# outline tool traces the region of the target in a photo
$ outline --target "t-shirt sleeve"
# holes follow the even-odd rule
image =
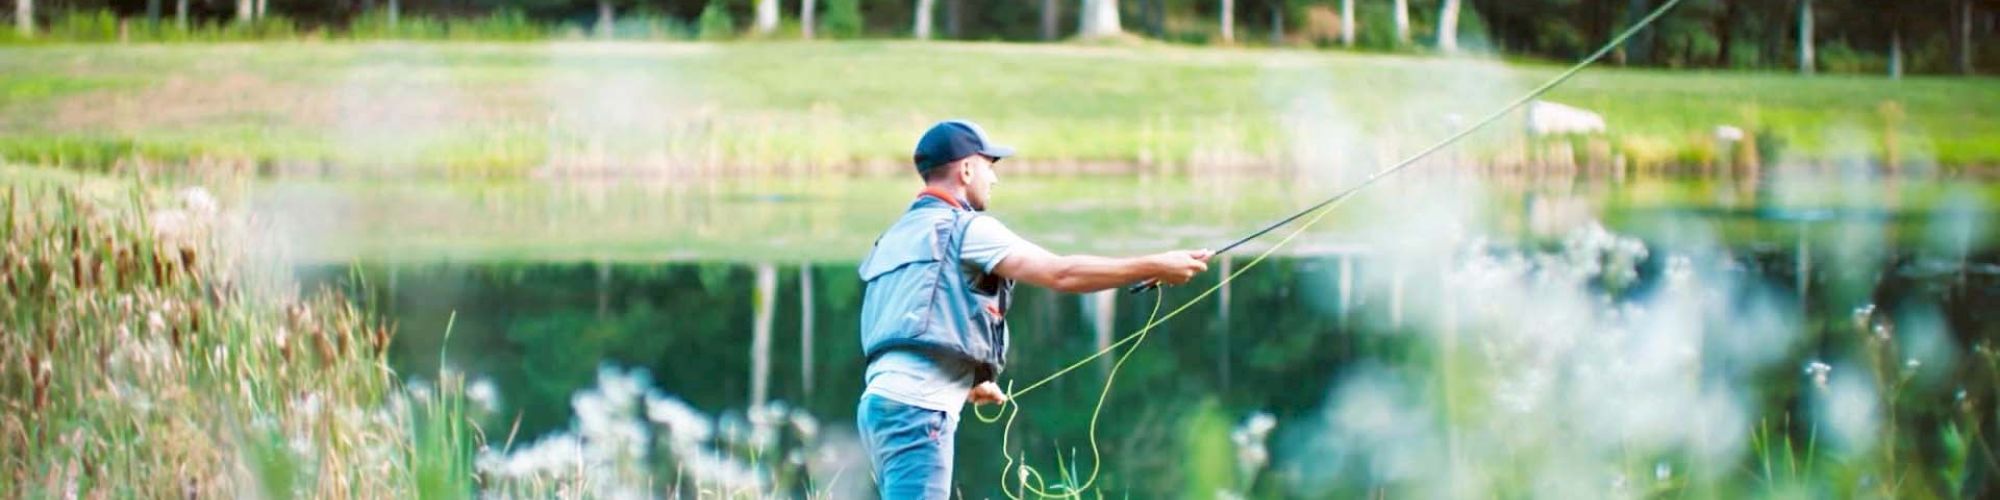
[[[1034,244],[1020,237],[995,218],[988,216],[981,216],[972,221],[967,228],[964,242],[960,257],[962,261],[977,267],[982,272],[991,273],[998,264],[1013,252],[1021,248],[1040,248]]]

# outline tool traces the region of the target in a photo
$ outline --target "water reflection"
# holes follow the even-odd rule
[[[1622,304],[1653,303],[1677,281],[1715,272],[1696,290],[1745,310],[1776,310],[1793,319],[1759,324],[1752,314],[1725,328],[1706,323],[1695,313],[1655,304],[1650,320],[1617,320],[1621,328],[1657,322],[1658,342],[1694,335],[1693,345],[1633,343],[1629,349],[1693,349],[1696,359],[1656,367],[1664,374],[1694,376],[1688,399],[1708,402],[1702,381],[1749,383],[1731,392],[1756,419],[1782,414],[1814,415],[1815,395],[1801,392],[1797,367],[1827,359],[1837,374],[1867,373],[1871,337],[1848,334],[1857,320],[1867,329],[1893,322],[1912,358],[1943,368],[1945,355],[1966,356],[2000,332],[2000,256],[1989,247],[1940,253],[1891,247],[1874,259],[1819,261],[1813,254],[1839,242],[1814,235],[1847,230],[1832,226],[1799,231],[1794,246],[1747,246],[1701,256],[1658,251],[1576,260],[1560,250],[1473,249],[1451,261],[1421,265],[1366,249],[1270,261],[1220,290],[1212,306],[1195,307],[1166,325],[1127,363],[1105,412],[1106,492],[1144,497],[1170,496],[1193,488],[1239,488],[1271,494],[1473,491],[1420,489],[1408,481],[1440,474],[1379,467],[1436,466],[1423,455],[1381,455],[1383,449],[1427,450],[1422,440],[1436,438],[1438,451],[1502,444],[1458,441],[1483,434],[1390,425],[1400,420],[1427,421],[1424,394],[1449,394],[1438,429],[1506,421],[1473,408],[1537,407],[1538,383],[1592,381],[1574,374],[1481,378],[1511,373],[1479,360],[1541,343],[1520,343],[1579,311],[1545,308],[1567,293],[1592,306],[1580,314],[1620,316]],[[705,412],[759,408],[780,400],[827,423],[828,433],[848,433],[863,368],[856,343],[860,285],[848,263],[437,263],[307,267],[308,283],[375,284],[362,300],[399,322],[392,362],[401,373],[434,373],[446,318],[457,312],[447,363],[496,381],[505,403],[486,428],[509,428],[518,417],[523,442],[569,428],[578,392],[594,387],[604,364],[646,369],[659,389]],[[1120,338],[1144,322],[1153,300],[1112,294],[1064,295],[1024,287],[1014,310],[1016,360],[1008,375],[1029,382]],[[1012,439],[1039,461],[1084,447],[1090,411],[1109,365],[1058,381],[1033,395]],[[1250,443],[1229,443],[1230,428],[1261,412],[1274,416],[1281,436],[1306,444],[1345,432],[1413,439],[1360,451],[1275,445],[1271,471],[1247,477],[1229,475],[1242,463],[1209,464],[1202,456],[1237,457]],[[969,496],[998,495],[999,431],[967,420],[960,437],[958,480]],[[1514,297],[1482,296],[1483,284],[1513,275],[1550,277],[1584,265],[1631,270],[1629,277],[1599,270],[1581,287],[1544,289]],[[1951,420],[1932,416],[1888,440],[1918,447],[1945,431]],[[1169,309],[1224,273],[1212,273],[1168,296]],[[1650,385],[1622,388],[1639,401],[1672,401]],[[1931,397],[1960,389],[1952,372],[1938,372]],[[1907,413],[1930,416],[1954,403],[1933,397]],[[1490,309],[1507,305],[1544,311],[1524,317]],[[1562,402],[1580,412],[1606,411],[1588,402]],[[1857,304],[1881,311],[1856,320]],[[1242,259],[1224,259],[1218,271],[1243,265]],[[1773,430],[1805,437],[1808,427]],[[1556,361],[1565,370],[1595,365]]]

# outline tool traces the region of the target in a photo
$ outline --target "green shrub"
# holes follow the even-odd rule
[[[375,11],[363,15],[350,23],[348,33],[350,37],[357,39],[439,40],[448,38],[449,32],[446,23],[437,19],[423,16],[402,16],[392,23],[385,11]]]
[[[69,41],[86,41],[93,42],[116,41],[118,37],[118,18],[110,11],[101,9],[88,11],[67,11],[58,13],[49,27],[49,35],[53,38]]]
[[[851,38],[858,37],[862,32],[864,22],[859,9],[859,0],[826,0],[827,5],[824,16],[821,22],[821,32],[826,36],[832,38]]]
[[[734,34],[733,20],[720,0],[710,2],[704,9],[698,20],[698,37],[703,40],[719,40],[731,38]]]
[[[1818,66],[1828,72],[1843,73],[1868,73],[1885,72],[1887,65],[1884,55],[1854,50],[1846,42],[1837,40],[1823,45],[1818,54]]]
[[[636,12],[619,18],[613,28],[613,37],[619,39],[656,40],[669,39],[682,40],[695,38],[695,30],[685,22],[650,8],[641,8]]]
[[[448,21],[445,26],[449,38],[455,40],[483,40],[530,41],[546,38],[546,30],[529,19],[523,11],[509,7],[499,9],[484,17]]]

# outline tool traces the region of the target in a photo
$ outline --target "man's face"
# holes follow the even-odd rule
[[[960,179],[965,185],[967,200],[974,209],[983,211],[987,209],[991,196],[993,186],[998,182],[997,175],[992,168],[994,163],[993,159],[982,155],[976,155],[966,160],[960,171]]]

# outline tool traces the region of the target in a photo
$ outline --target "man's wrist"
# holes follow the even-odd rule
[[[1165,272],[1165,267],[1160,261],[1157,254],[1135,257],[1139,264],[1137,267],[1142,278],[1153,278]]]

